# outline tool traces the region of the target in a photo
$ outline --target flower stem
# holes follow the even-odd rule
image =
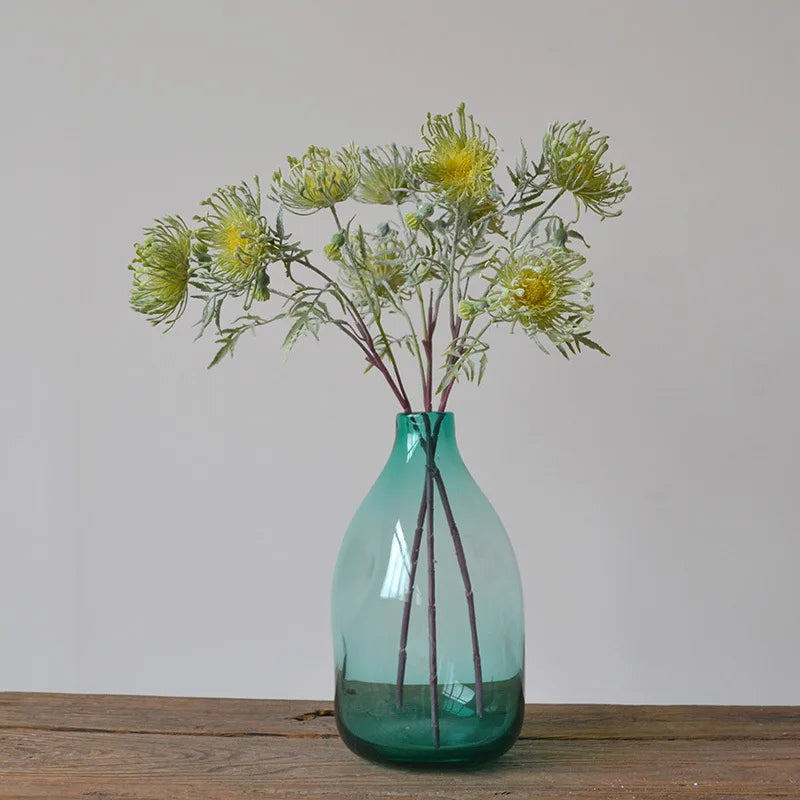
[[[406,589],[401,629],[396,690],[396,706],[401,709],[403,702],[403,696],[410,614],[422,537],[426,517],[432,527],[433,499],[433,483],[428,479],[432,477],[430,467],[435,465],[434,459],[439,432],[443,421],[443,415],[438,418],[431,433],[429,419],[425,415],[424,420],[426,431],[424,437],[416,421],[412,416],[412,423],[420,437],[421,445],[426,455],[425,479],[411,554],[408,585]],[[434,609],[434,626],[433,631],[429,628],[429,650],[436,652],[435,613]],[[436,701],[436,718],[438,721],[438,694],[434,694]]]
[[[330,287],[334,287],[336,291],[335,295],[347,308],[352,318],[356,329],[367,350],[367,361],[378,369],[384,377],[405,413],[411,413],[411,405],[402,383],[396,383],[393,379],[376,349],[373,337],[370,333],[365,320],[353,302],[335,281],[322,270],[311,263],[306,259],[297,261],[327,281]],[[360,342],[355,337],[351,336],[355,341]],[[347,333],[344,327],[338,326]],[[396,370],[396,374],[399,381],[399,374]]]
[[[380,320],[380,307],[376,306],[371,309],[373,318],[380,334],[386,353],[392,366],[398,389],[403,398],[404,411],[411,412],[411,407],[394,354],[385,331]],[[338,230],[345,238],[345,249],[349,256],[352,266],[360,276],[357,266],[354,259],[350,245],[340,221],[336,208],[332,205],[330,209]],[[362,281],[362,286],[366,294],[369,298],[369,293]],[[376,357],[380,357],[376,350]],[[364,326],[366,330],[365,322]]]
[[[449,274],[449,284],[448,288],[449,302],[449,316],[451,335],[454,338],[456,334],[456,322],[455,305],[456,301],[462,298],[455,298],[456,268],[457,246],[460,222],[460,215],[458,207],[455,213],[454,221],[453,238]]]
[[[420,313],[423,331],[423,336],[421,344],[425,354],[425,364],[423,364],[422,377],[423,409],[426,413],[432,410],[431,406],[430,391],[429,387],[432,379],[429,373],[432,368],[432,347],[428,326],[429,321],[428,314],[426,310],[423,295],[418,285],[415,288],[420,307]]]
[[[457,560],[462,577],[465,591],[472,642],[477,715],[483,717],[483,688],[482,665],[477,630],[477,626],[473,591],[463,546],[458,528],[455,521],[443,479],[438,468],[434,468],[434,477],[441,500],[454,545]]]
[[[559,192],[553,197],[525,231],[514,243],[514,247],[518,246],[535,228],[542,219],[552,207],[561,197],[567,190],[562,187]]]
[[[433,386],[433,338],[436,326],[437,318],[434,312],[434,305],[433,290],[431,290],[427,314],[427,322],[426,326],[427,332],[423,341],[423,346],[426,354],[427,372],[427,382],[425,388],[425,394],[424,403],[425,411],[432,412]]]
[[[435,587],[435,561],[433,549],[434,482],[439,493],[450,532],[465,592],[471,636],[475,685],[476,713],[482,718],[484,709],[484,687],[473,590],[462,541],[442,475],[435,463],[435,457],[440,428],[444,418],[443,414],[438,417],[432,432],[428,415],[423,416],[425,434],[423,438],[415,419],[412,423],[421,437],[421,443],[426,456],[425,479],[411,552],[408,584],[406,588],[401,628],[395,700],[397,709],[402,709],[410,616],[413,594],[423,533],[427,523],[428,573],[428,627],[432,726],[435,747],[439,746],[439,719]]]
[[[467,347],[461,346],[459,355],[450,365],[451,369],[458,370],[460,366],[459,362],[465,359],[490,326],[491,322],[488,322],[475,338],[473,344]],[[445,411],[450,394],[454,386],[458,373],[455,371],[449,382],[442,390],[442,396],[438,410],[439,414]],[[470,320],[462,338],[466,340],[470,329],[474,320]]]
[[[391,302],[399,313],[403,315],[407,322],[412,336],[411,340],[414,354],[416,358],[418,365],[423,394],[423,403],[424,401],[424,394],[426,382],[425,368],[423,363],[422,352],[420,348],[420,341],[413,321],[410,315],[402,303],[393,298]]]
[[[429,445],[427,449],[426,470],[427,520],[428,599],[429,661],[429,674],[431,713],[431,721],[434,747],[438,749],[440,742],[440,734],[438,688],[437,643],[436,628],[435,583],[434,526],[434,501],[433,488],[435,464],[434,460],[435,454],[428,415],[424,415],[423,420]]]
[[[429,503],[427,473],[426,474],[412,547],[408,580],[402,618],[396,689],[396,708],[402,708],[405,671],[407,656],[407,643],[414,586],[415,582],[420,548],[426,514]]]

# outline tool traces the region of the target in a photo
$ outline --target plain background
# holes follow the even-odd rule
[[[207,372],[213,342],[192,343],[194,315],[165,337],[127,307],[132,244],[153,217],[178,212],[189,218],[214,187],[270,172],[309,144],[415,142],[426,112],[450,112],[462,98],[504,146],[504,162],[515,161],[521,136],[534,154],[549,121],[585,118],[612,137],[611,156],[628,165],[634,190],[620,219],[586,225],[596,280],[594,333],[614,358],[589,353],[571,362],[544,356],[523,337],[497,332],[485,386],[460,386],[453,399],[463,457],[505,521],[517,553],[526,591],[529,701],[800,704],[800,540],[798,536],[798,250],[800,6],[797,2],[420,2],[160,2],[0,2],[0,224],[2,228],[0,450],[0,689],[326,698],[333,690],[328,593],[335,557],[346,524],[385,461],[393,435],[394,399],[338,334],[303,343],[287,362],[278,347],[283,331],[265,329],[240,344],[235,359]],[[332,233],[322,214],[294,226],[317,245]]]

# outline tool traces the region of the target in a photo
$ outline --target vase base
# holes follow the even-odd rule
[[[395,684],[382,684],[357,681],[338,681],[335,702],[337,727],[344,743],[356,754],[374,761],[420,766],[461,766],[481,763],[498,757],[508,750],[517,739],[524,716],[524,702],[521,675],[509,680],[484,683],[484,715],[476,714],[474,685],[442,686],[439,692],[439,744],[435,747],[431,719],[430,691],[428,686],[410,685],[404,687],[403,708],[396,708]]]

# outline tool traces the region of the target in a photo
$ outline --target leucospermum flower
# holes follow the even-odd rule
[[[489,310],[495,319],[519,324],[532,336],[545,335],[556,345],[572,342],[577,335],[587,332],[594,310],[590,303],[590,292],[593,285],[590,271],[579,277],[575,274],[585,263],[585,258],[578,252],[557,248],[542,252],[529,252],[511,256],[498,271],[496,281],[488,296]]]
[[[225,187],[218,190],[201,204],[209,208],[205,216],[197,218],[203,223],[197,232],[198,245],[197,250],[201,259],[209,261],[213,272],[221,279],[235,288],[245,288],[254,282],[254,297],[263,300],[269,298],[267,265],[278,258],[278,248],[265,219],[261,214],[260,192],[257,179],[255,196],[247,184]]]
[[[363,203],[386,205],[403,202],[414,185],[414,180],[411,170],[413,151],[409,148],[400,148],[395,143],[383,148],[363,148],[360,183],[355,193],[355,199]]]
[[[543,137],[543,155],[553,184],[569,191],[587,208],[605,217],[619,215],[622,210],[612,210],[614,206],[620,203],[631,189],[624,166],[615,167],[611,164],[605,165],[602,159],[608,149],[608,138],[587,125],[585,120],[566,124],[553,123]]]
[[[183,312],[187,301],[189,281],[191,274],[191,256],[192,234],[180,217],[169,216],[161,220],[156,220],[153,226],[145,229],[142,243],[135,245],[136,256],[129,267],[133,272],[133,283],[131,291],[130,302],[133,309],[146,315],[152,324],[168,321],[172,325]]]
[[[351,145],[333,154],[327,148],[310,146],[301,159],[288,157],[289,169],[285,177],[279,169],[273,174],[272,195],[287,208],[298,214],[311,214],[321,209],[330,207],[349,198],[354,192],[359,183],[361,166],[360,156],[355,145]]]
[[[473,121],[472,115],[467,116],[463,102],[458,107],[455,115],[428,115],[427,123],[422,127],[422,138],[427,148],[418,153],[415,162],[415,171],[420,178],[452,202],[485,197],[494,186],[493,170],[497,162],[497,150],[494,138]]]

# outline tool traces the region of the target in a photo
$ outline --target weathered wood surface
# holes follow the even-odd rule
[[[418,771],[374,765],[351,754],[337,738],[330,702],[0,693],[0,799],[166,800],[256,798],[326,798],[330,800],[436,798],[615,798],[800,798],[800,707],[760,707],[529,705],[521,739],[510,752],[493,764],[476,770]]]

